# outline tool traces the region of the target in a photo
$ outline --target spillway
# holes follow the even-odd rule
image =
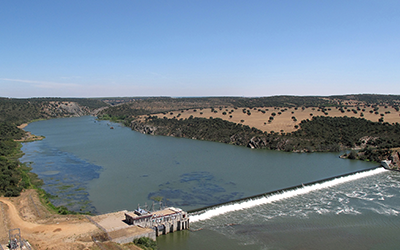
[[[190,219],[191,223],[206,220],[216,216],[231,212],[245,209],[286,199],[319,190],[336,186],[337,185],[378,174],[383,172],[388,171],[380,167],[375,167],[370,169],[359,171],[352,173],[329,178],[304,184],[275,191],[234,201],[223,204],[221,204],[196,210],[189,211]]]

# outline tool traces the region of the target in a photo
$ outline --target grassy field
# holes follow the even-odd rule
[[[213,110],[209,108],[201,109],[190,109],[154,114],[161,118],[165,117],[170,119],[174,117],[178,119],[183,118],[183,119],[191,117],[189,116],[207,118],[211,117],[216,118],[220,118],[225,120],[250,126],[268,132],[272,131],[279,132],[291,132],[296,130],[296,126],[303,120],[310,119],[314,116],[320,116],[341,117],[345,116],[350,117],[364,118],[368,120],[376,122],[383,117],[384,122],[393,123],[400,122],[400,112],[391,107],[379,106],[379,108],[376,112],[372,107],[359,107],[360,110],[357,110],[357,106],[347,106],[343,113],[336,107],[326,108],[325,113],[317,107],[300,108],[279,108],[273,107],[247,108],[243,111],[244,108],[236,108],[231,107],[217,108]],[[269,121],[272,116],[273,120]]]

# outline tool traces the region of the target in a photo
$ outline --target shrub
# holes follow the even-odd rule
[[[133,242],[133,243],[138,246],[142,248],[142,249],[149,250],[153,250],[157,249],[157,245],[155,241],[147,237],[142,237],[138,239],[135,239]]]

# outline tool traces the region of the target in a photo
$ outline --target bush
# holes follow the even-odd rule
[[[142,237],[138,239],[135,239],[133,242],[133,243],[138,246],[142,248],[142,249],[149,250],[153,250],[157,249],[157,245],[155,241],[147,237]]]

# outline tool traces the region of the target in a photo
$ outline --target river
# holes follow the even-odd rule
[[[251,149],[218,143],[169,137],[143,135],[122,126],[105,121],[96,121],[94,117],[88,117],[56,119],[31,123],[25,129],[36,135],[45,135],[45,140],[24,144],[22,162],[27,162],[45,183],[43,189],[56,196],[52,201],[57,205],[64,205],[75,211],[90,211],[94,213],[104,213],[126,209],[134,210],[138,204],[151,206],[153,202],[161,200],[163,205],[174,206],[187,210],[200,208],[313,181],[372,167],[377,164],[358,161],[340,159],[337,153],[323,153],[303,154]],[[399,229],[398,208],[399,175],[387,171],[350,182],[242,210],[226,213],[204,220],[191,223],[192,229],[202,229],[195,232],[186,231],[158,237],[159,249],[366,249],[389,249],[399,241],[394,236]],[[360,240],[365,240],[366,244],[359,244]]]

